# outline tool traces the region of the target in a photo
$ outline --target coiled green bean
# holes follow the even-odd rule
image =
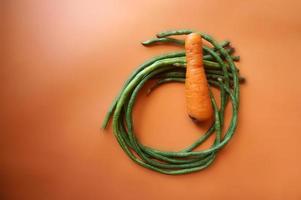
[[[120,92],[112,104],[103,122],[102,127],[106,128],[108,122],[112,117],[113,131],[115,136],[121,147],[124,151],[133,161],[142,166],[155,171],[165,174],[185,174],[201,170],[209,166],[214,160],[217,154],[229,141],[232,137],[237,126],[237,122],[239,103],[239,81],[245,80],[238,75],[239,71],[236,67],[234,62],[239,60],[239,56],[233,56],[234,49],[230,46],[230,41],[224,41],[219,43],[209,35],[198,32],[204,40],[208,41],[213,47],[203,46],[204,54],[203,59],[208,82],[211,87],[216,87],[220,89],[221,103],[219,108],[210,88],[210,96],[214,110],[214,121],[208,131],[192,144],[179,152],[169,151],[161,151],[141,144],[135,135],[132,117],[132,111],[138,93],[145,83],[151,79],[159,79],[148,91],[149,93],[156,87],[162,84],[170,82],[185,82],[185,74],[186,60],[184,51],[170,53],[158,56],[145,62],[136,69],[125,83]],[[163,32],[157,34],[157,38],[146,41],[141,44],[146,45],[150,45],[162,43],[168,43],[183,46],[185,41],[169,37],[176,35],[186,35],[195,31],[189,30],[172,30]],[[232,115],[229,127],[223,135],[222,132],[224,125],[224,110],[229,101],[232,106]],[[199,151],[192,151],[201,144],[215,132],[215,139],[211,147],[205,150]]]

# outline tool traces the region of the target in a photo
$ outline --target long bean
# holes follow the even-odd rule
[[[173,175],[190,173],[204,169],[212,163],[216,157],[218,152],[227,144],[234,134],[237,125],[239,102],[239,82],[245,80],[238,75],[239,71],[234,62],[239,60],[239,56],[233,56],[234,48],[229,47],[230,42],[226,41],[219,43],[209,35],[198,32],[202,38],[210,43],[212,47],[207,46],[203,46],[204,52],[203,63],[204,61],[206,75],[210,86],[210,96],[214,111],[214,121],[206,133],[203,134],[192,144],[180,151],[163,151],[141,144],[135,133],[132,115],[132,111],[138,94],[143,86],[151,79],[157,79],[154,85],[148,90],[148,94],[155,88],[162,84],[173,82],[185,83],[185,74],[186,60],[184,51],[170,53],[158,56],[147,61],[141,65],[136,69],[125,83],[119,94],[113,102],[103,122],[102,127],[106,128],[109,120],[112,119],[113,129],[114,134],[121,147],[128,156],[136,163],[146,168],[165,174],[169,174]],[[145,46],[156,44],[168,43],[183,46],[184,41],[170,37],[176,35],[186,35],[195,31],[183,29],[184,30],[174,30],[162,32],[157,34],[157,38],[143,42]],[[222,133],[224,125],[224,112],[227,102],[231,102],[232,108],[232,114],[230,123],[226,130]],[[195,148],[199,146],[213,134],[215,134],[215,139],[212,145],[207,149],[199,151],[194,151]],[[220,89],[221,103],[219,107],[214,96],[211,91],[211,87],[215,87]]]

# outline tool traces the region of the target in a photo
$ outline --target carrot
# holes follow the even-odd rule
[[[204,121],[212,117],[213,113],[213,110],[210,98],[209,91],[208,83],[206,77],[205,70],[203,64],[202,39],[200,35],[196,33],[192,33],[187,36],[185,41],[186,59],[187,65],[186,70],[185,91],[186,105],[188,114],[193,120],[200,121]]]

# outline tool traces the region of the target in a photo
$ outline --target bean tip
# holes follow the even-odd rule
[[[229,47],[229,51],[231,51],[229,53],[231,54],[235,52],[237,50],[233,47]]]
[[[246,83],[246,79],[243,77],[239,77],[239,82],[242,83]]]
[[[156,36],[157,38],[161,38],[162,36],[162,34],[161,33],[157,33]]]
[[[234,56],[232,57],[233,61],[240,61],[240,56]]]
[[[149,40],[145,41],[143,41],[140,43],[144,46],[150,45],[149,44]]]
[[[230,41],[228,40],[224,40],[226,41],[223,41],[222,45],[223,47],[227,47],[230,46]]]

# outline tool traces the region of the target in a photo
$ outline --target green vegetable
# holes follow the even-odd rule
[[[207,40],[213,47],[203,46],[204,54],[203,58],[208,82],[211,87],[216,87],[220,89],[221,103],[219,109],[215,99],[210,90],[210,95],[215,115],[215,119],[209,130],[191,145],[181,151],[175,152],[161,151],[141,144],[135,136],[132,117],[132,111],[138,93],[145,83],[151,79],[159,79],[149,90],[148,94],[156,87],[162,84],[170,82],[185,82],[185,69],[186,65],[185,52],[183,51],[165,54],[153,58],[141,65],[136,69],[125,83],[120,93],[116,98],[110,108],[103,122],[102,127],[106,128],[108,122],[112,117],[114,134],[123,150],[133,161],[142,166],[155,171],[166,174],[185,174],[201,170],[209,166],[214,160],[218,152],[227,144],[234,134],[237,124],[237,119],[239,103],[239,81],[245,80],[238,75],[239,70],[235,66],[234,61],[238,61],[240,57],[230,55],[234,52],[234,48],[229,47],[229,42],[225,41],[220,44],[215,41],[212,37],[204,33],[200,33],[203,39]],[[193,30],[173,30],[157,34],[158,39],[152,39],[142,43],[145,45],[151,45],[157,43],[169,43],[179,45],[183,45],[184,41],[172,38],[168,38],[169,36],[190,34]],[[224,124],[224,110],[229,101],[232,106],[232,117],[228,128],[223,135],[222,131]],[[202,151],[192,151],[202,143],[215,132],[215,140],[210,148]]]

